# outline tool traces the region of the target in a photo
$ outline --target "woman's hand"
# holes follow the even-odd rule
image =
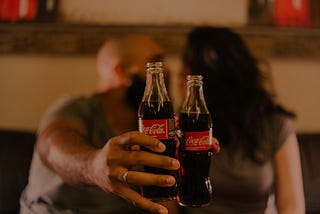
[[[212,142],[214,153],[215,154],[216,154],[220,152],[220,145],[218,140],[214,137],[212,138]]]
[[[178,132],[176,138],[177,138],[176,140],[177,144],[175,145],[177,145],[177,149],[178,149],[180,144],[179,138],[180,134],[179,133],[180,127],[181,129],[179,119],[177,115],[175,114],[174,113],[175,125],[175,129],[179,131],[176,131]],[[220,145],[218,140],[214,137],[212,137],[212,142],[214,153],[215,154],[219,153],[220,151]]]
[[[173,186],[176,182],[174,177],[169,175],[157,175],[149,173],[129,170],[134,166],[143,165],[171,170],[178,170],[180,166],[178,160],[162,155],[152,153],[145,151],[140,151],[139,146],[143,146],[155,152],[159,153],[165,151],[165,145],[158,140],[138,132],[129,132],[110,139],[103,148],[92,154],[90,161],[88,161],[90,174],[90,180],[104,190],[118,195],[132,203],[135,206],[152,213],[168,213],[167,208],[157,203],[151,201],[143,197],[129,186],[131,185],[146,186],[150,185],[159,186]]]

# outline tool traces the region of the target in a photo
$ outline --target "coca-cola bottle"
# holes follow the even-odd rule
[[[179,173],[179,182],[177,199],[180,205],[192,207],[202,207],[208,205],[212,198],[212,188],[209,174],[211,159],[213,155],[212,136],[212,122],[211,117],[206,105],[203,93],[203,83],[201,75],[188,75],[187,80],[187,95],[182,107],[179,117],[180,123],[180,132],[179,137],[181,141],[179,149],[179,159],[181,166]]]
[[[166,156],[175,157],[176,151],[176,142],[174,137],[175,135],[174,114],[172,104],[169,98],[164,81],[163,70],[163,62],[149,62],[147,64],[146,85],[143,97],[138,110],[139,124],[139,131],[148,135],[156,138],[166,145],[166,150],[161,154]],[[143,196],[152,200],[168,200],[175,199],[176,195],[176,185],[170,187],[146,186],[142,186],[142,194]],[[152,167],[144,166],[144,171],[156,174],[164,174],[176,176],[177,172],[175,171]],[[151,151],[146,148],[142,147],[142,150]]]

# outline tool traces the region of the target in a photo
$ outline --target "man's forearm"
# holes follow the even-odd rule
[[[97,149],[88,145],[85,141],[85,137],[83,136],[75,130],[68,128],[53,128],[40,136],[37,144],[37,148],[39,153],[42,160],[46,165],[57,173],[66,182],[74,185],[78,185],[93,184],[89,177],[89,164],[92,157],[97,150]]]

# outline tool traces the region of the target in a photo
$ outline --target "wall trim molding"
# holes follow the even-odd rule
[[[162,45],[168,54],[179,54],[185,42],[185,36],[192,28],[192,26],[137,26],[103,25],[69,24],[63,23],[0,23],[0,55],[15,54],[54,55],[91,55],[95,54],[100,46],[107,37],[130,33],[144,33],[150,35]],[[261,58],[271,58],[275,57],[280,58],[296,57],[313,58],[320,58],[320,29],[301,29],[285,28],[263,27],[234,27],[233,30],[241,34],[256,57]]]

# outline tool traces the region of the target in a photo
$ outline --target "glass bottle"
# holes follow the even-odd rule
[[[179,173],[179,182],[177,199],[180,205],[191,207],[202,207],[208,205],[212,199],[212,187],[209,174],[210,174],[210,167],[213,154],[212,137],[212,123],[211,116],[207,108],[203,93],[203,83],[201,75],[188,75],[187,80],[187,95],[182,107],[179,117],[180,121],[180,135],[181,143],[179,149],[179,159],[181,166]]]
[[[172,104],[169,98],[164,81],[163,66],[163,62],[147,62],[146,81],[146,85],[143,97],[138,110],[139,124],[139,131],[153,137],[157,138],[166,145],[166,150],[160,154],[175,157],[176,148],[174,118],[174,114]],[[176,185],[170,187],[146,186],[142,186],[142,195],[147,198],[158,201],[175,199],[176,195]],[[176,176],[177,172],[175,171],[152,167],[144,166],[144,171],[156,174],[164,174]],[[152,152],[145,148],[141,149]]]

